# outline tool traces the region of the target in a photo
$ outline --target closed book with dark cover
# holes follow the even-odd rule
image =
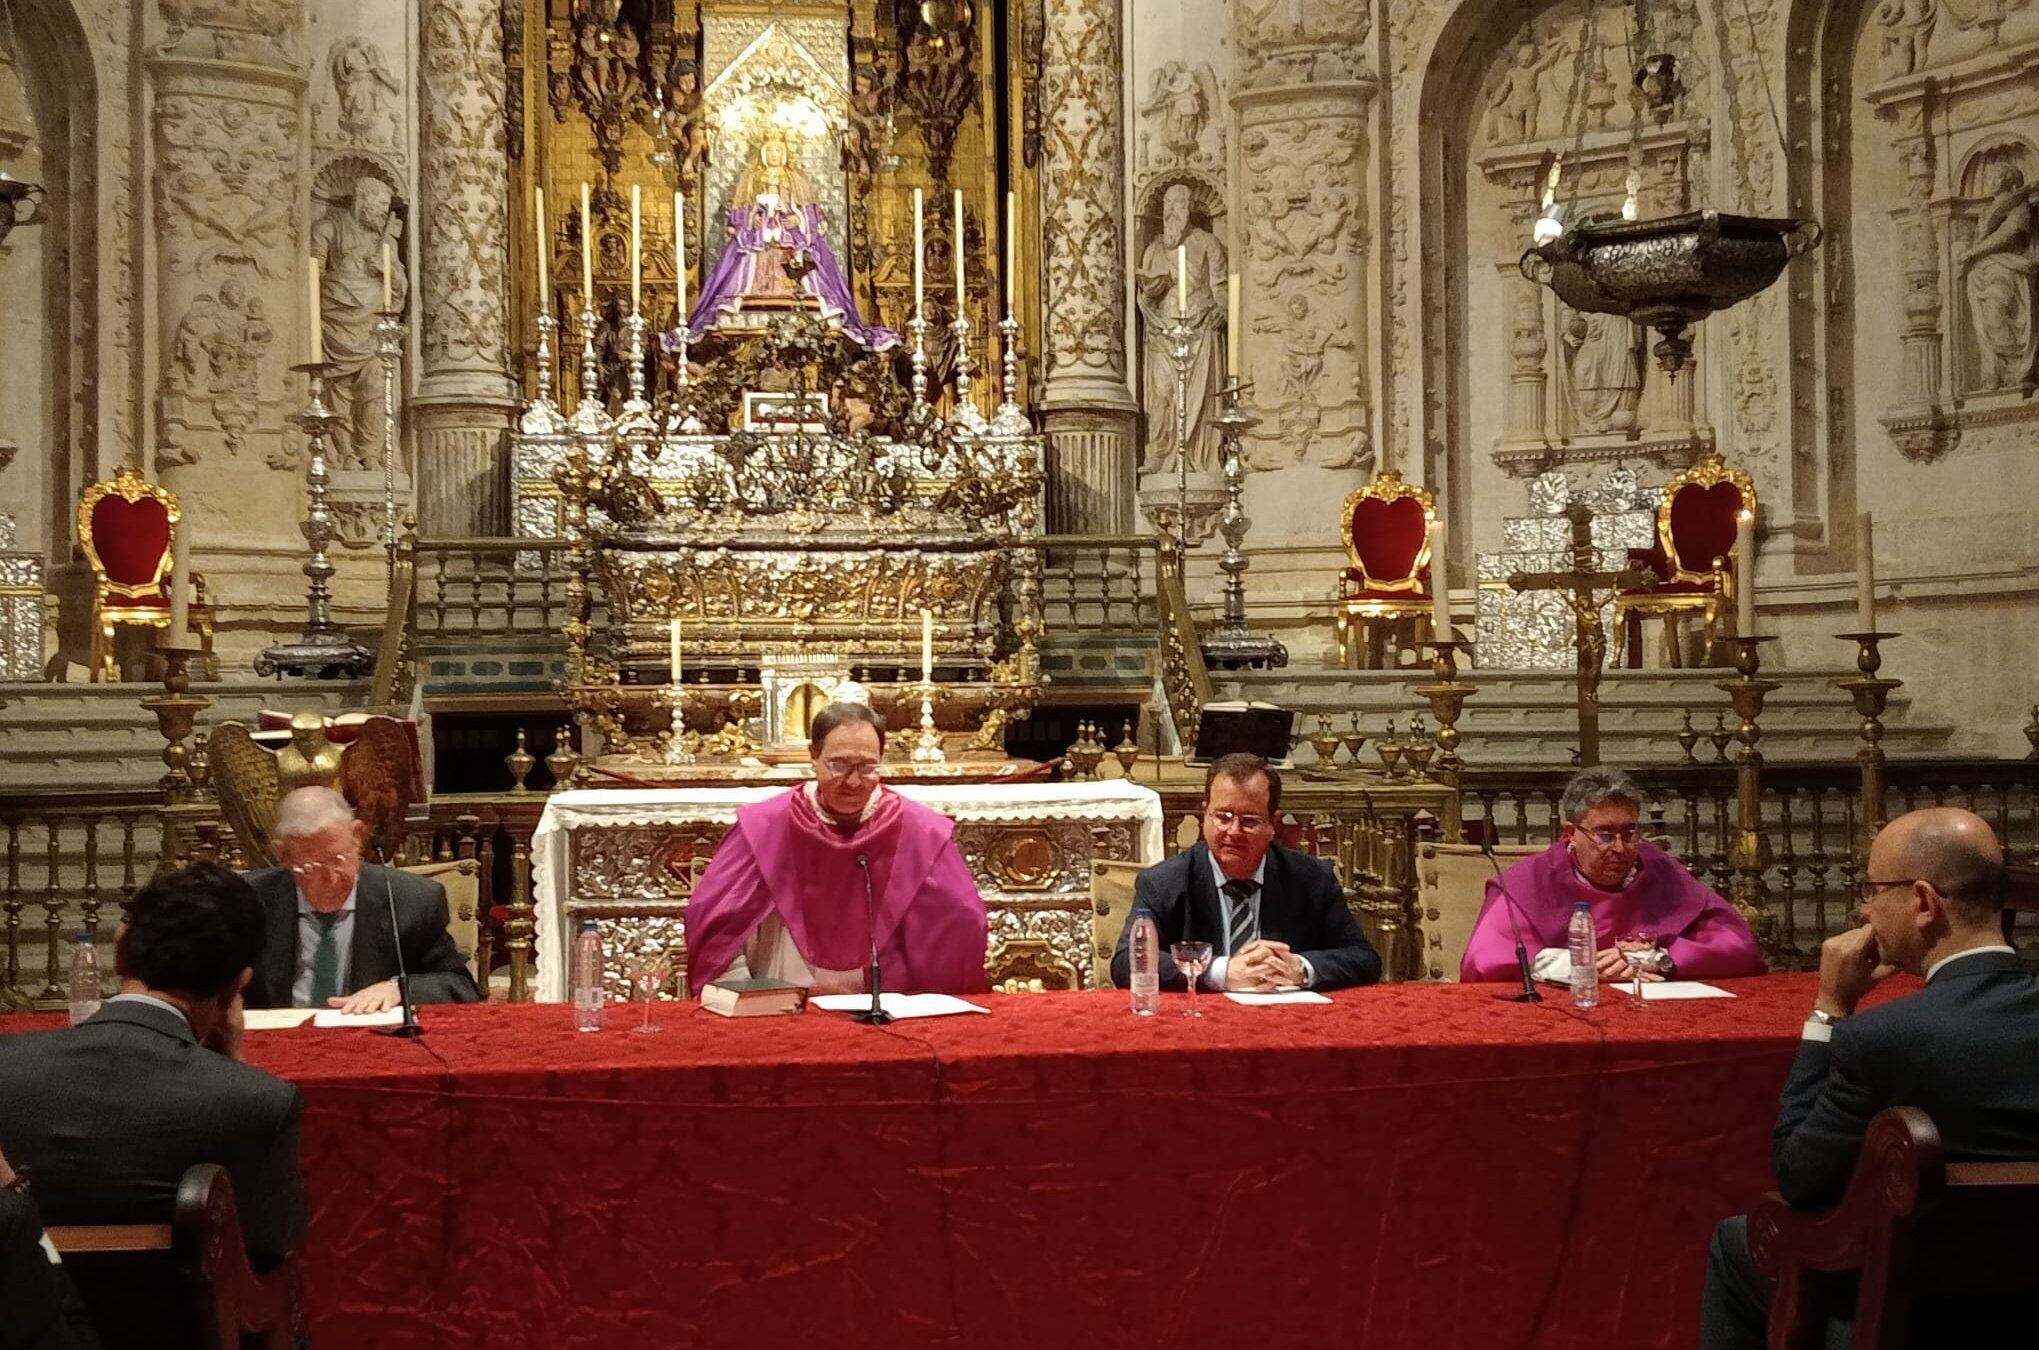
[[[767,978],[713,981],[703,988],[700,997],[703,1007],[722,1016],[733,1017],[765,1016],[801,1012],[804,1008],[807,992],[805,986]]]

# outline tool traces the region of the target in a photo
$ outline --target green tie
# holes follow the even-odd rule
[[[313,1008],[325,1008],[328,1000],[340,994],[339,951],[333,928],[340,914],[315,913],[311,915],[319,926],[319,934],[313,962],[313,974],[310,1003]]]

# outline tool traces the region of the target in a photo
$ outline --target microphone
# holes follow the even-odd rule
[[[883,1025],[893,1020],[893,1016],[881,1006],[882,976],[875,922],[875,897],[866,854],[859,851],[855,859],[862,874],[867,904],[867,922],[870,939],[870,960],[868,978],[870,993],[870,1007],[852,1014],[853,1020],[863,1023]]]
[[[1480,846],[1494,873],[1496,885],[1509,913],[1511,932],[1514,938],[1514,950],[1522,983],[1522,989],[1517,993],[1495,996],[1506,1001],[1523,1002],[1543,1002],[1543,995],[1535,988],[1519,922],[1519,907],[1507,887],[1496,857],[1494,844],[1490,833],[1483,836]]]
[[[423,1030],[416,1018],[408,987],[408,977],[403,955],[391,871],[385,860],[385,850],[378,835],[375,840],[376,861],[384,873],[386,900],[398,970],[397,980],[402,1008],[402,1023],[395,1027],[377,1029],[380,1034],[410,1039],[422,1038]]]

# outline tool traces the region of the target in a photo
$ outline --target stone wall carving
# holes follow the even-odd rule
[[[397,150],[401,147],[403,87],[381,46],[357,34],[334,41],[327,56],[327,68],[335,96],[335,121],[339,135],[356,144]]]
[[[1138,108],[1142,119],[1137,164],[1142,187],[1146,175],[1164,168],[1191,168],[1221,174],[1226,157],[1227,135],[1219,83],[1210,63],[1169,60],[1154,69]]]

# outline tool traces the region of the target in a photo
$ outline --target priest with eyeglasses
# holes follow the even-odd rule
[[[1596,928],[1596,965],[1601,979],[1630,978],[1633,970],[1617,945],[1621,937],[1641,933],[1656,937],[1660,954],[1655,968],[1642,971],[1642,980],[1729,978],[1762,974],[1766,966],[1754,934],[1737,911],[1663,848],[1639,836],[1642,791],[1626,773],[1598,767],[1574,775],[1561,795],[1559,835],[1546,851],[1516,863],[1487,884],[1484,902],[1461,962],[1462,981],[1512,981],[1520,978],[1515,948],[1519,937],[1536,978],[1564,982],[1572,976],[1566,929],[1575,904],[1587,904]]]
[[[813,780],[741,809],[696,886],[685,915],[689,986],[695,996],[710,982],[764,978],[802,985],[818,994],[865,992],[874,941],[888,992],[964,994],[984,990],[988,920],[975,880],[959,852],[951,819],[882,785],[885,723],[866,703],[832,702],[819,711],[809,728]]]

